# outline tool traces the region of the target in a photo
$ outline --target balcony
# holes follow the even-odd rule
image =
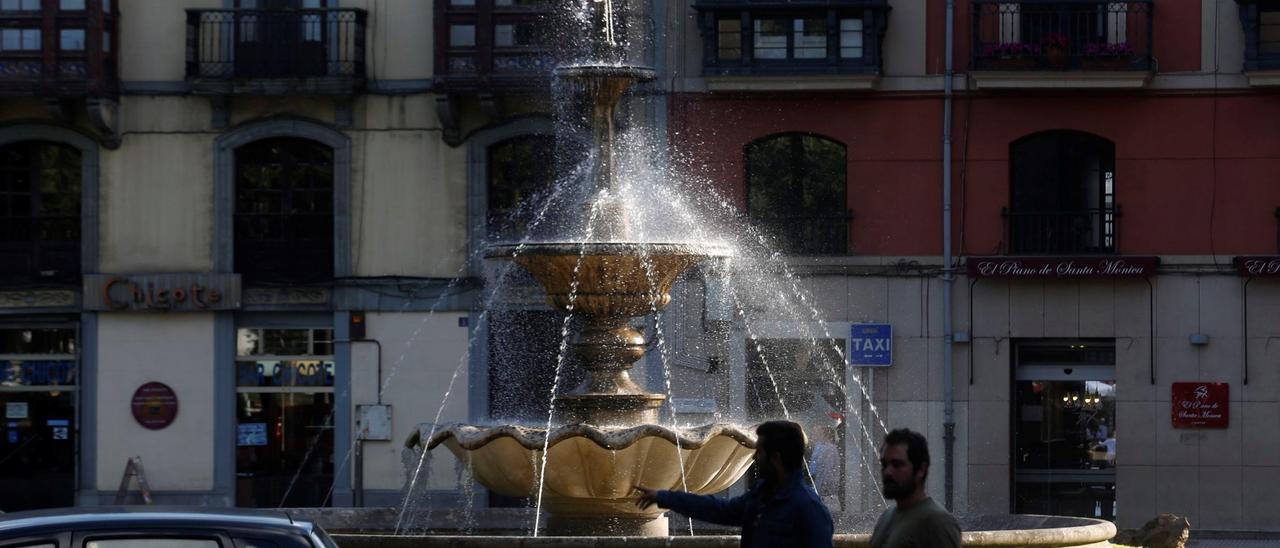
[[[9,0],[0,5],[0,96],[38,96],[53,100],[83,98],[115,98],[118,93],[116,26],[117,16],[112,0]]]
[[[451,94],[479,93],[485,95],[492,94],[545,92],[549,89],[550,77],[554,62],[543,31],[551,27],[552,5],[547,2],[532,0],[435,0],[435,73],[437,90]]]
[[[1007,254],[1048,255],[1095,254],[1108,254],[1116,252],[1117,220],[1121,213],[1119,206],[1068,211],[1039,211],[1019,212],[1006,209],[1001,213],[1005,219]]]
[[[702,0],[695,4],[703,41],[703,75],[710,90],[765,90],[868,89],[874,87],[882,68],[881,43],[887,27],[889,7],[885,0],[800,0],[796,1]]]
[[[1152,56],[1153,0],[1024,0],[1017,2],[1002,0],[972,0],[970,68],[978,88],[1135,88],[1145,86],[1154,66]]]
[[[200,93],[273,95],[278,94],[353,95],[362,89],[366,82],[365,51],[367,13],[359,9],[228,9],[224,10],[187,10],[186,77],[193,90]]]

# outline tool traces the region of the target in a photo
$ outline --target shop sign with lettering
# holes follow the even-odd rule
[[[213,273],[163,274],[85,275],[84,304],[86,309],[104,311],[201,311],[238,309],[241,304],[241,282],[239,274]]]
[[[1240,276],[1253,277],[1280,276],[1280,256],[1237,256],[1233,261]]]
[[[1175,382],[1172,386],[1172,423],[1175,428],[1227,428],[1229,417],[1229,383]]]
[[[1072,279],[1096,278],[1145,277],[1154,275],[1160,259],[1154,256],[1076,257],[1002,257],[970,257],[967,261],[967,275],[972,278]]]

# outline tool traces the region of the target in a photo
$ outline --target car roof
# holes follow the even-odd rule
[[[313,527],[310,522],[294,521],[285,511],[222,508],[113,506],[109,507],[83,507],[19,512],[0,515],[0,536],[51,531],[110,528],[231,527],[270,530],[300,534],[309,534]]]

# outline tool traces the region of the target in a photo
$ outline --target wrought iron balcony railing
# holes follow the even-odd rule
[[[229,9],[225,10],[187,10],[186,77],[200,91],[226,92],[350,94],[361,88],[366,80],[365,53],[367,12],[359,9]]]
[[[1002,213],[1005,218],[1007,250],[1008,254],[1099,254],[1114,253],[1116,249],[1118,217],[1121,213],[1119,206],[1103,208],[1096,208],[1066,211],[1034,211],[1022,212],[1005,209]]]
[[[767,233],[773,236],[782,252],[793,255],[841,255],[849,252],[850,225],[854,217],[852,212],[847,210],[842,212],[823,214],[793,216],[789,215],[769,215],[753,214],[751,220]]]
[[[1153,0],[1020,0],[972,0],[971,70],[1148,70],[1152,68]]]
[[[506,91],[526,91],[546,88],[554,63],[546,29],[552,28],[553,3],[541,0],[435,0],[435,57],[434,61],[437,89],[451,93]]]
[[[113,98],[118,94],[117,52],[119,48],[114,3],[109,0],[89,0],[39,3],[29,0],[21,2],[5,2],[0,14],[0,95],[20,96],[87,97]]]

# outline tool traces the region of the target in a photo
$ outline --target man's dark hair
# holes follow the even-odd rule
[[[908,459],[911,463],[914,470],[919,470],[922,465],[930,465],[930,458],[926,438],[921,434],[906,428],[901,428],[889,432],[884,441],[885,447],[896,445],[906,445]]]
[[[756,428],[757,438],[757,450],[763,451],[767,453],[776,453],[780,455],[783,466],[790,470],[795,470],[803,467],[806,439],[802,427],[797,423],[789,421],[769,421],[761,424]]]

